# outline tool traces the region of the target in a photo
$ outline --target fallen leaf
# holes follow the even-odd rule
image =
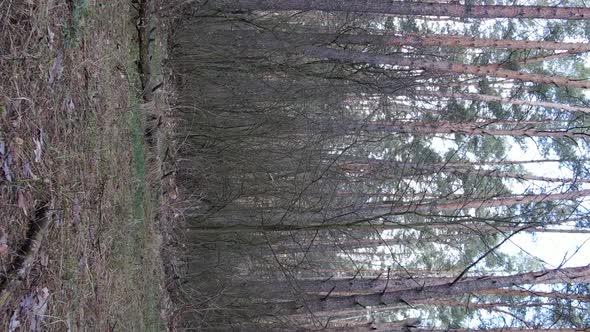
[[[78,264],[78,270],[79,272],[83,272],[86,268],[87,264],[87,261],[85,257],[83,256],[81,257],[80,258]]]
[[[53,48],[55,34],[53,33],[49,27],[47,27],[48,37],[48,44],[51,51]]]
[[[4,255],[9,252],[8,251],[7,238],[7,234],[4,228],[0,228],[0,255]]]
[[[9,332],[13,332],[17,330],[21,325],[20,321],[18,319],[18,312],[16,309],[13,313],[12,317],[11,315],[10,323],[8,329]]]
[[[34,139],[35,147],[34,153],[35,155],[35,162],[37,163],[41,162],[42,152],[43,149],[42,144],[42,140]]]
[[[68,115],[69,116],[73,116],[73,113],[74,115],[76,109],[76,105],[71,97],[68,97],[63,99],[61,107]]]
[[[75,109],[75,105],[72,99],[70,99],[68,103],[68,111],[73,112]]]
[[[4,174],[5,179],[9,182],[12,182],[13,178],[10,166],[12,163],[12,155],[13,154],[10,153],[6,154],[4,159],[2,163],[2,170]]]
[[[29,162],[26,162],[23,166],[23,175],[27,178],[31,178],[34,180],[38,180],[38,178],[33,172],[31,166]]]
[[[30,331],[39,332],[43,331],[43,323],[46,317],[45,313],[47,309],[47,306],[50,293],[48,288],[44,287],[37,295],[36,302],[33,308],[34,317],[31,321]]]
[[[25,215],[28,216],[25,197],[24,192],[23,190],[19,190],[17,196],[18,196],[17,201],[17,206],[22,209]]]
[[[178,192],[177,188],[173,188],[175,189],[169,192],[169,198],[172,200],[176,200],[178,197]]]
[[[63,57],[62,53],[59,53],[54,61],[54,63],[52,67],[49,72],[49,76],[48,81],[49,85],[51,85],[56,81],[63,71],[62,61],[62,57]]]
[[[15,144],[19,145],[23,145],[24,144],[24,140],[22,138],[18,137],[17,136],[14,140]]]
[[[20,305],[21,311],[26,312],[26,311],[30,311],[33,305],[33,296],[32,294],[28,294],[21,300]]]
[[[40,144],[41,142],[42,147],[44,147],[46,140],[46,135],[44,130],[42,127],[38,129],[39,138]]]
[[[49,263],[49,255],[48,257],[47,253],[42,253],[40,257],[40,261],[42,266],[45,267],[47,267]]]
[[[76,225],[80,223],[81,219],[80,214],[81,216],[81,210],[82,210],[79,198],[76,197],[73,202],[73,208],[72,206],[73,214],[73,225]]]
[[[41,290],[37,289],[34,294],[30,294],[24,297],[21,301],[20,305],[22,313],[28,317],[28,321],[30,322],[29,331],[38,332],[43,331],[43,323],[46,317],[45,313],[47,309],[47,306],[50,293],[48,288],[44,286]]]

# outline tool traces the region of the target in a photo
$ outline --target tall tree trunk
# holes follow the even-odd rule
[[[569,56],[575,54],[566,51],[558,53],[542,55],[521,59],[514,61],[517,64],[522,66],[525,65],[558,59]],[[493,64],[482,65],[485,67],[496,68],[501,68],[505,63],[491,63]]]
[[[480,303],[472,302],[460,301],[453,299],[443,298],[438,299],[428,299],[415,301],[411,304],[424,304],[440,306],[444,306],[463,307],[467,309],[481,309],[494,311],[505,314],[511,314],[510,312],[500,308],[500,307],[509,308],[527,308],[534,307],[555,305],[554,303],[540,302],[537,303],[533,302],[525,303],[495,302],[488,302]]]
[[[266,292],[271,296],[275,296],[280,297],[280,293],[286,289],[293,288],[302,292],[310,294],[326,294],[337,295],[368,294],[382,292],[389,292],[410,289],[427,286],[440,285],[451,283],[455,277],[425,277],[389,278],[386,272],[372,279],[368,278],[347,278],[341,279],[337,278],[325,279],[308,279],[294,280],[290,282],[284,281],[271,282],[262,281],[250,282],[244,285],[256,289],[260,289],[260,293]],[[463,282],[468,281],[477,280],[477,277],[466,277]]]
[[[410,203],[400,206],[394,206],[381,209],[389,209],[390,213],[417,212],[439,212],[463,209],[496,207],[507,206],[512,206],[520,204],[525,204],[563,200],[572,200],[587,196],[590,196],[590,189],[565,193],[528,195],[520,195],[508,197],[499,197],[486,199],[456,200],[450,202],[429,204],[431,203]]]
[[[368,231],[389,230],[401,230],[414,229],[421,230],[426,229],[431,230],[436,229],[455,230],[457,231],[466,230],[472,233],[474,229],[480,234],[489,234],[501,232],[511,232],[516,231],[523,227],[523,223],[516,226],[495,226],[485,222],[473,222],[465,223],[456,221],[445,223],[390,223],[382,224],[360,223],[354,221],[349,223],[329,223],[302,225],[243,225],[227,226],[221,225],[217,226],[189,227],[193,231],[201,233],[214,233],[267,232],[290,232],[299,231],[310,232],[330,230],[364,230]],[[524,232],[531,233],[553,233],[576,234],[590,234],[590,229],[582,228],[573,228],[567,229],[549,228],[542,226],[537,226],[525,229]],[[569,219],[564,222],[573,220]]]
[[[495,48],[517,50],[535,49],[554,50],[566,50],[573,53],[590,51],[590,44],[586,43],[567,43],[548,41],[534,41],[526,40],[490,39],[465,36],[441,35],[424,35],[408,34],[400,36],[390,36],[384,35],[382,43],[386,45],[403,45],[419,47],[426,46],[456,47],[475,48]]]
[[[304,279],[289,281],[261,281],[249,282],[243,285],[254,289],[260,289],[260,293],[263,293],[280,298],[280,293],[287,289],[293,288],[299,291],[310,294],[327,294],[336,295],[367,294],[383,292],[392,292],[429,286],[433,286],[449,284],[454,281],[455,277],[404,277],[394,276],[390,277],[387,272],[383,272],[372,279],[366,277],[342,278]],[[544,292],[528,291],[521,289],[506,289],[490,288],[477,291],[479,294],[502,295],[507,295],[525,297],[536,297],[570,299],[585,301],[590,301],[590,296],[586,295],[570,294],[555,292]],[[483,277],[466,277],[457,283],[473,282],[481,279]],[[545,282],[540,282],[537,284],[550,283],[554,282],[550,279]]]
[[[491,166],[514,165],[532,164],[552,162],[564,163],[568,160],[556,159],[545,159],[525,160],[521,161],[517,160],[506,160],[484,161],[455,161],[431,163],[420,163],[404,162],[366,157],[353,158],[341,157],[343,163],[340,167],[345,170],[355,171],[361,168],[381,167],[394,168],[406,167],[410,168],[419,167],[424,164],[434,167],[461,168],[472,168],[476,166]],[[587,159],[578,159],[581,161],[585,161]]]
[[[492,328],[483,330],[471,329],[443,329],[409,328],[405,328],[403,329],[386,329],[380,331],[395,332],[586,332],[590,331],[590,328],[561,328],[553,329],[533,328],[529,329],[525,328]]]
[[[439,203],[418,201],[405,203],[391,202],[368,203],[359,208],[347,211],[337,209],[320,213],[306,212],[288,217],[290,223],[286,223],[287,218],[284,218],[284,213],[277,211],[274,215],[269,213],[264,226],[260,225],[260,214],[258,210],[245,210],[238,219],[233,213],[233,220],[221,216],[219,221],[191,228],[203,232],[224,233],[231,230],[232,232],[241,231],[280,231],[315,230],[330,229],[330,227],[343,228],[353,227],[358,224],[363,226],[370,222],[386,217],[409,213],[424,213],[435,214],[441,212],[468,209],[487,208],[546,202],[565,200],[573,200],[590,195],[590,189],[563,193],[528,195],[519,195],[504,197],[496,197],[477,199],[467,197]],[[228,222],[236,220],[232,225]],[[280,219],[281,223],[275,224]]]
[[[364,294],[345,296],[321,296],[313,298],[309,298],[303,303],[297,301],[281,303],[268,304],[270,312],[277,310],[287,313],[297,313],[303,311],[316,312],[359,307],[392,305],[400,303],[410,303],[415,300],[445,298],[476,292],[483,290],[530,284],[585,283],[590,281],[590,265],[582,267],[566,268],[516,274],[507,276],[496,276],[480,277],[479,279],[447,284],[428,286],[389,292],[378,292],[370,294]]]
[[[527,73],[498,68],[453,63],[441,60],[434,61],[421,59],[411,59],[400,56],[391,56],[375,55],[363,52],[336,49],[324,47],[308,47],[303,50],[305,55],[315,58],[321,58],[344,62],[365,63],[375,65],[390,65],[405,66],[414,69],[421,69],[442,72],[448,72],[460,74],[467,74],[484,77],[494,77],[510,79],[527,82],[532,82],[546,84],[553,84],[563,87],[570,87],[590,89],[590,82],[579,80],[573,80],[566,77]]]
[[[489,177],[506,178],[510,178],[519,180],[534,181],[552,182],[567,183],[590,183],[590,179],[580,178],[557,178],[541,176],[537,176],[526,174],[521,174],[509,172],[500,172],[496,170],[478,170],[456,169],[452,169],[448,170],[443,168],[437,170],[444,173],[461,174],[466,174]]]
[[[336,43],[341,44],[371,44],[379,46],[400,46],[404,45],[417,47],[430,46],[476,48],[489,48],[519,50],[541,49],[546,50],[560,50],[575,53],[590,51],[590,45],[585,43],[543,41],[517,40],[486,38],[480,38],[465,36],[441,35],[424,35],[410,34],[404,35],[382,34],[349,34],[327,33],[300,33],[292,32],[248,30],[218,30],[208,35],[208,42],[213,45],[225,45],[229,47],[274,49],[281,48],[289,49],[300,46],[325,45]]]
[[[533,18],[556,19],[581,20],[590,18],[590,8],[584,7],[558,7],[513,5],[509,6],[497,5],[464,5],[453,3],[412,2],[381,0],[344,0],[336,1],[314,0],[225,0],[212,3],[213,8],[225,10],[267,10],[271,11],[284,10],[293,10],[304,11],[315,10],[331,12],[335,11],[365,13],[401,15],[444,16],[468,18]]]
[[[590,113],[590,108],[586,107],[574,106],[559,103],[539,101],[508,98],[490,95],[471,93],[456,93],[433,91],[418,90],[419,95],[432,96],[443,98],[451,98],[463,100],[471,100],[489,102],[497,102],[503,104],[530,106],[541,107],[552,109],[558,109],[575,112]]]
[[[358,249],[372,249],[385,246],[411,245],[417,240],[413,237],[399,237],[397,238],[341,239],[330,239],[326,240],[318,239],[297,243],[294,242],[272,245],[273,254],[314,253],[322,253],[334,251],[346,251]],[[420,240],[429,243],[448,243],[453,241],[462,235],[465,237],[465,233],[456,233],[439,234],[437,235],[428,234],[420,237]],[[373,231],[373,229],[366,229],[369,231]]]
[[[440,121],[435,123],[428,123],[408,121],[388,122],[382,122],[375,121],[356,126],[352,126],[352,130],[363,129],[372,132],[399,133],[427,135],[440,134],[490,135],[495,136],[532,137],[568,138],[573,140],[578,139],[586,139],[590,138],[590,134],[578,129],[556,129],[552,130],[538,129],[521,125],[524,123],[513,122],[514,128],[508,129],[485,128],[491,125],[502,123],[493,121],[477,122],[467,122],[463,123],[447,122]]]
[[[528,291],[524,289],[492,289],[488,290],[484,290],[476,292],[480,294],[501,295],[505,295],[523,297],[536,297],[551,298],[573,300],[581,301],[586,302],[590,302],[590,295],[570,294],[566,293],[552,292]]]
[[[461,168],[444,166],[418,165],[413,166],[405,165],[400,162],[399,168],[393,168],[398,171],[402,171],[406,169],[410,169],[417,172],[404,175],[404,177],[407,176],[423,175],[437,174],[441,173],[450,174],[472,175],[489,177],[504,178],[510,178],[519,180],[532,181],[554,182],[565,183],[590,183],[590,179],[580,178],[558,178],[532,175],[528,174],[522,174],[511,172],[505,172],[494,169],[485,169]],[[379,173],[380,168],[364,166],[366,167],[357,167],[355,171],[352,167],[342,168],[347,172],[351,174],[357,173],[360,174],[372,174]],[[394,194],[384,193],[377,193],[374,195],[368,195],[371,197],[382,197],[391,196]],[[389,172],[392,168],[385,168],[384,171]],[[424,173],[417,173],[423,171]]]
[[[392,332],[586,332],[590,331],[590,328],[558,328],[554,329],[532,328],[531,329],[525,328],[492,328],[483,330],[473,329],[435,329],[411,327],[392,327],[385,323],[371,323],[364,326],[356,326],[348,328],[346,327],[340,327],[333,329],[312,329],[304,330],[298,329],[288,330],[291,331],[331,331],[354,332],[367,332],[371,331]]]

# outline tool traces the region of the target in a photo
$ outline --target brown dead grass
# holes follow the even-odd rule
[[[51,212],[50,224],[28,273],[0,304],[0,328],[8,331],[12,321],[19,320],[22,330],[28,330],[35,314],[27,316],[21,305],[27,296],[41,294],[45,287],[49,292],[42,327],[49,330],[139,330],[161,330],[159,294],[164,290],[159,254],[160,238],[157,226],[150,222],[158,210],[159,198],[160,151],[150,152],[142,145],[144,120],[136,110],[138,77],[133,62],[137,54],[130,1],[120,0],[99,1],[88,0],[80,13],[82,0],[0,0],[0,144],[4,143],[7,154],[0,156],[0,167],[9,154],[12,161],[8,163],[12,180],[0,169],[0,233],[5,233],[7,249],[0,253],[1,274],[8,271],[26,237],[36,209],[46,204]],[[167,98],[158,101],[166,104]]]

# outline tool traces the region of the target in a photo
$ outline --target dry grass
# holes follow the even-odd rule
[[[136,32],[132,19],[131,1],[119,0],[102,1],[92,0],[0,0],[0,138],[1,165],[6,162],[10,176],[0,169],[0,233],[5,233],[7,249],[0,253],[0,267],[7,273],[26,239],[35,211],[44,205],[50,209],[50,222],[28,273],[9,290],[4,289],[0,322],[1,330],[9,330],[11,322],[19,321],[23,331],[41,318],[22,306],[23,300],[32,295],[42,298],[44,287],[48,290],[47,307],[43,313],[43,328],[51,330],[144,331],[162,331],[161,306],[164,280],[159,253],[162,240],[154,221],[161,199],[159,183],[165,132],[159,134],[157,149],[150,151],[144,141],[145,116],[136,105],[139,91],[135,61],[138,51],[134,40]],[[161,94],[156,109],[167,102],[165,95]]]

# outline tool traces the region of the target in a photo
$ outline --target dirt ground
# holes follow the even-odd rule
[[[166,133],[172,127],[166,117],[172,95],[168,91],[167,74],[159,64],[166,57],[165,22],[154,20],[154,45],[152,51],[152,82],[164,82],[151,103],[141,104],[141,86],[137,62],[139,54],[135,17],[137,13],[130,0],[0,0],[0,326],[3,331],[47,330],[64,331],[165,331],[171,312],[160,253],[163,240],[160,230],[172,208],[166,208],[175,197],[175,186],[171,176],[162,181],[163,174],[169,174],[170,145]],[[146,127],[150,133],[146,141]]]

